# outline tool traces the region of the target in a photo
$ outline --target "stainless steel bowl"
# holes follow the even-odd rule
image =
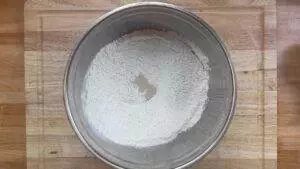
[[[201,19],[191,13],[186,11],[179,7],[169,4],[154,2],[143,2],[123,6],[112,11],[99,18],[95,25],[87,32],[79,42],[70,57],[65,74],[64,89],[64,99],[68,117],[73,128],[80,139],[90,151],[100,159],[117,168],[155,169],[178,168],[183,168],[192,164],[196,161],[204,157],[219,141],[226,131],[234,113],[236,95],[234,71],[227,51],[222,41],[211,27]],[[118,145],[96,135],[87,123],[83,116],[81,104],[81,94],[82,84],[85,74],[90,63],[97,52],[105,45],[125,34],[143,28],[154,29],[171,30],[177,32],[200,47],[209,59],[209,65],[211,69],[208,95],[209,99],[206,109],[198,123],[186,132],[180,134],[170,143],[149,148],[139,149]]]

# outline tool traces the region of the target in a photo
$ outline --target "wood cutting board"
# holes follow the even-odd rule
[[[182,6],[198,15],[211,25],[224,40],[228,47],[236,70],[238,97],[235,115],[228,131],[220,143],[211,153],[193,167],[199,169],[273,169],[277,167],[277,83],[276,32],[276,4],[275,0],[189,0],[170,0],[164,1]],[[25,84],[27,103],[26,129],[27,159],[27,169],[88,169],[111,168],[94,157],[83,145],[76,136],[68,122],[63,103],[63,77],[67,59],[76,42],[95,20],[106,12],[114,8],[134,1],[126,0],[27,0],[25,7]]]

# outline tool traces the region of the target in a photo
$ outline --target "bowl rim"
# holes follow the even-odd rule
[[[63,96],[64,104],[69,122],[78,137],[88,150],[93,153],[96,157],[111,166],[120,169],[125,169],[124,167],[111,161],[100,154],[92,147],[88,144],[87,140],[83,137],[75,123],[74,119],[71,112],[69,103],[68,86],[68,81],[69,77],[70,69],[74,56],[78,49],[81,44],[90,32],[100,23],[111,15],[118,12],[128,9],[137,7],[148,6],[157,6],[161,7],[170,8],[186,14],[196,20],[204,26],[218,42],[222,49],[228,62],[232,78],[232,101],[229,114],[228,115],[222,129],[208,147],[200,154],[188,162],[177,167],[174,169],[181,169],[190,166],[207,155],[211,151],[216,147],[222,138],[225,134],[233,118],[235,111],[236,101],[237,97],[236,84],[236,77],[234,69],[230,55],[222,38],[218,36],[214,29],[210,26],[202,19],[193,13],[179,6],[173,4],[160,2],[135,2],[137,3],[132,3],[121,6],[114,9],[97,18],[91,25],[83,35],[76,43],[69,57],[66,65],[63,83]]]

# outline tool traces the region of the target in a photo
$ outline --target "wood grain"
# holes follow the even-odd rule
[[[211,0],[193,1],[174,0],[169,2],[184,6],[197,14],[210,24],[225,41],[230,51],[237,74],[238,90],[238,98],[235,116],[229,130],[215,150],[210,153],[207,157],[194,166],[195,168],[204,169],[271,169],[276,168],[277,150],[277,87],[276,34],[276,9],[274,0],[268,0],[216,1]],[[74,45],[82,34],[95,19],[113,8],[133,1],[122,1],[88,0],[88,2],[79,0],[66,0],[62,1],[50,0],[39,1],[35,0],[27,0],[25,10],[25,79],[26,97],[28,101],[27,108],[27,122],[26,126],[27,142],[27,155],[28,169],[56,169],[60,168],[71,169],[75,166],[79,169],[92,168],[106,168],[107,166],[88,152],[77,138],[70,126],[66,117],[62,97],[63,75],[67,59]]]
[[[277,47],[278,51],[278,167],[281,169],[292,169],[299,168],[300,164],[300,104],[299,106],[300,101],[299,97],[300,91],[300,66],[299,68],[300,60],[300,20],[300,1],[291,1],[279,0],[277,8],[277,17],[278,27],[277,32],[278,42]]]
[[[0,56],[0,126],[0,169],[22,169],[26,168],[26,129],[24,86],[24,64],[23,27],[23,17],[24,3],[17,0],[1,0],[0,3]]]

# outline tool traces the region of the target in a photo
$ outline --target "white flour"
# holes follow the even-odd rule
[[[103,136],[107,139],[121,145],[132,146],[139,148],[163,144],[171,141],[180,133],[185,131],[194,125],[200,118],[206,104],[207,98],[209,75],[209,69],[207,57],[203,55],[200,49],[180,36],[173,32],[163,32],[151,30],[145,30],[134,32],[126,35],[102,48],[92,62],[85,77],[82,94],[84,116],[87,120],[90,126],[99,136]]]

